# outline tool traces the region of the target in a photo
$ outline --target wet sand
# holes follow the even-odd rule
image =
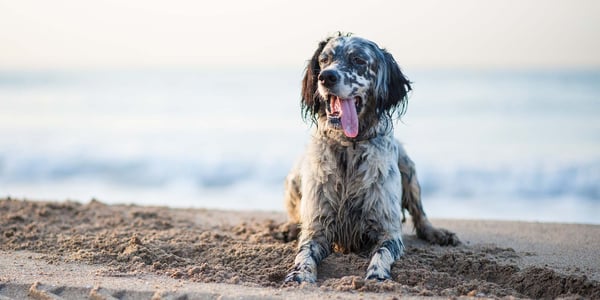
[[[461,220],[433,220],[433,224],[454,231],[464,243],[459,247],[443,247],[430,245],[416,238],[409,223],[404,228],[406,253],[392,268],[392,280],[380,282],[362,280],[369,260],[353,254],[334,253],[320,264],[317,284],[283,284],[283,279],[294,260],[296,241],[288,239],[283,212],[246,212],[123,205],[107,205],[95,200],[85,204],[74,202],[48,202],[0,199],[0,299],[82,299],[186,299],[247,298],[261,299],[358,298],[391,299],[395,297],[455,297],[459,296],[535,298],[600,298],[600,226],[594,225]]]

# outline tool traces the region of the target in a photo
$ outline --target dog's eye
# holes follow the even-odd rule
[[[324,65],[325,64],[329,63],[329,56],[321,56],[319,59],[319,63]]]
[[[352,62],[357,65],[365,65],[367,63],[366,60],[363,59],[357,56],[353,56],[352,58]]]

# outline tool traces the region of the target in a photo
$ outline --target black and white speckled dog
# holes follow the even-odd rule
[[[439,245],[456,245],[460,243],[455,234],[443,229],[434,228],[428,220],[421,205],[419,184],[416,177],[414,165],[399,142],[393,137],[393,117],[405,113],[407,92],[412,88],[392,56],[369,40],[344,34],[339,34],[321,42],[308,65],[303,79],[302,108],[304,116],[316,124],[316,130],[305,154],[301,160],[287,177],[285,201],[291,223],[300,225],[299,247],[294,266],[284,281],[315,282],[317,275],[317,265],[334,250],[346,253],[351,252],[372,256],[365,278],[383,280],[391,278],[390,265],[403,254],[402,227],[405,208],[411,214],[418,237]]]

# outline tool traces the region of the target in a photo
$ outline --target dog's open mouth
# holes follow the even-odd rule
[[[358,111],[360,110],[361,102],[361,97],[347,98],[341,98],[331,94],[329,98],[330,106],[328,117],[330,123],[335,126],[340,126],[346,136],[352,138],[357,137],[359,129],[358,120]]]

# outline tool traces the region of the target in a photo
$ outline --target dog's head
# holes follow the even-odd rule
[[[410,83],[403,74],[391,54],[371,41],[361,38],[339,33],[335,36],[328,38],[320,43],[306,69],[302,85],[302,109],[304,118],[309,119],[318,124],[324,124],[328,129],[341,131],[347,138],[355,138],[362,132],[374,126],[383,119],[391,119],[396,111],[399,115],[404,113],[406,106],[407,94],[411,89]]]

